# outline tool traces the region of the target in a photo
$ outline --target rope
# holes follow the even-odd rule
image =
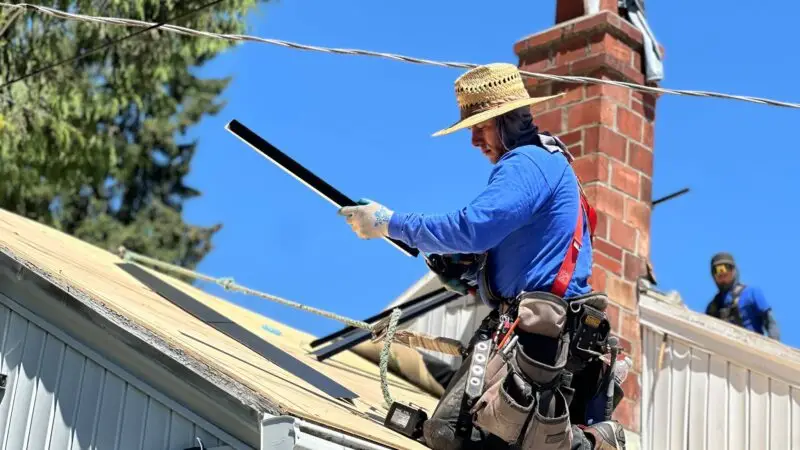
[[[363,321],[356,320],[334,313],[306,305],[263,292],[258,291],[236,284],[233,278],[226,277],[218,278],[209,276],[187,269],[151,258],[131,251],[121,247],[119,250],[121,258],[127,261],[141,262],[162,268],[185,276],[218,284],[226,290],[255,296],[321,316],[344,323],[349,326],[366,330],[373,332],[380,331],[374,329],[373,326]]]
[[[300,44],[288,41],[245,35],[212,33],[174,25],[162,25],[160,29],[183,35],[188,35],[235,41],[249,41],[263,43],[301,50],[314,51],[332,54],[379,57],[409,63],[454,68],[470,69],[478,66],[478,64],[458,62],[444,62],[396,54],[356,49],[334,48]],[[524,76],[568,83],[587,84],[604,84],[629,88],[643,92],[736,100],[772,106],[800,109],[800,103],[785,102],[758,97],[728,94],[706,91],[661,88],[620,81],[608,80],[582,76],[555,75],[525,71],[519,71]],[[76,14],[42,6],[24,3],[14,4],[0,2],[0,7],[35,10],[45,14],[61,18],[80,21],[136,27],[153,27],[153,23],[137,20]]]
[[[386,403],[387,408],[391,406],[393,401],[388,389],[388,383],[384,381],[387,380],[388,365],[390,357],[390,347],[393,340],[401,313],[400,308],[394,308],[391,314],[389,324],[386,332],[386,336],[384,341],[384,345],[380,354],[379,369],[380,369],[381,387],[384,400]]]
[[[311,313],[342,322],[352,327],[370,331],[374,336],[385,332],[384,343],[379,362],[381,389],[388,408],[392,403],[392,398],[389,392],[387,375],[390,356],[390,348],[396,333],[401,312],[399,308],[394,308],[388,320],[388,327],[386,320],[380,320],[371,325],[363,321],[355,320],[330,312],[302,304],[276,296],[258,291],[236,284],[232,278],[216,278],[191,270],[136,253],[121,246],[118,250],[120,257],[125,261],[137,263],[144,263],[192,278],[215,283],[230,291],[235,291],[256,296]]]

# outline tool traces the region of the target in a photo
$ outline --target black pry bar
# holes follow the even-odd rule
[[[310,352],[318,361],[322,361],[351,348],[367,340],[372,336],[369,331],[360,329],[355,329],[342,339],[329,345]],[[456,292],[447,291],[445,294],[440,294],[425,301],[419,303],[402,311],[401,316],[398,321],[398,325],[405,323],[429,311],[444,305],[461,297],[462,295]]]
[[[225,126],[227,130],[278,166],[337,207],[356,206],[357,203],[319,177],[290,157],[262,138],[257,134],[238,121],[234,119]],[[385,240],[409,256],[414,257],[418,256],[419,250],[411,247],[400,241],[384,236]]]
[[[338,338],[356,329],[355,327],[347,326],[335,332],[312,341],[309,345],[311,348],[315,348],[323,344]],[[418,296],[399,305],[396,307],[403,310],[435,296],[439,295],[445,292],[446,288],[440,288],[428,293]],[[363,321],[367,323],[372,323],[390,315],[393,308],[383,311],[364,320]]]

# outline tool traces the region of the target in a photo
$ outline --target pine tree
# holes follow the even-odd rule
[[[187,130],[207,115],[214,115],[225,105],[218,98],[231,79],[201,79],[192,72],[233,44],[226,40],[193,37],[158,30],[146,32],[74,63],[64,65],[0,90],[0,204],[2,208],[46,224],[113,252],[122,244],[131,250],[192,269],[211,249],[211,239],[222,225],[205,227],[189,225],[182,218],[183,202],[201,194],[184,183],[198,142],[185,139]],[[137,30],[131,27],[64,20],[28,10],[15,18],[16,10],[0,8],[0,84],[40,67],[77,54]],[[120,17],[158,23],[191,11],[207,1],[119,0],[77,0],[45,2],[41,5],[81,14]],[[245,33],[244,16],[259,0],[226,0],[173,24],[220,33]]]

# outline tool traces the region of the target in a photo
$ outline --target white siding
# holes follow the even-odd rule
[[[711,339],[698,333],[694,339],[689,339],[687,329],[670,328],[666,325],[652,328],[645,323],[642,329],[643,357],[642,390],[642,449],[651,450],[800,450],[800,386],[793,383],[800,373],[792,381],[770,373],[773,368],[756,362],[743,353],[726,353],[707,350],[726,342],[725,338]],[[678,331],[685,338],[675,338],[672,330]],[[663,343],[663,360],[658,365]],[[701,339],[709,339],[706,346]]]
[[[223,444],[211,433],[175,410],[145,393],[142,389],[124,380],[132,377],[112,372],[100,361],[91,359],[72,346],[8,308],[0,303],[0,373],[8,375],[6,392],[0,401],[0,450],[39,449],[66,450],[89,449],[155,449],[180,450],[198,445],[197,436],[206,448]]]

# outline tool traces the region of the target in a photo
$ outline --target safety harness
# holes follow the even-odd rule
[[[743,322],[739,306],[739,302],[742,291],[744,290],[746,286],[738,282],[732,289],[731,294],[732,294],[731,305],[720,307],[716,299],[713,300],[709,305],[708,314],[730,323],[742,326]]]

